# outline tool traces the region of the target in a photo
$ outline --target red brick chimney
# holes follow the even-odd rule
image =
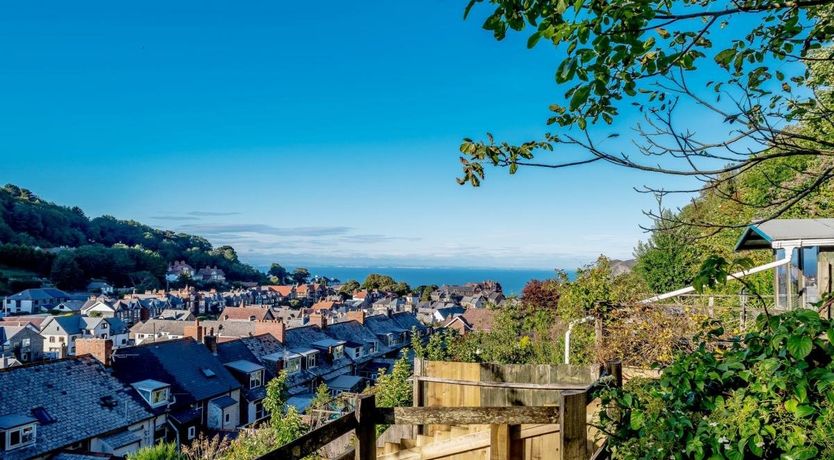
[[[345,314],[348,321],[356,321],[361,324],[364,324],[365,314],[364,310],[357,310],[353,311],[349,311]]]
[[[82,355],[87,354],[91,355],[105,366],[109,367],[112,361],[113,343],[111,339],[93,338],[80,338],[75,341],[76,347],[76,355]]]
[[[195,320],[194,325],[188,325],[184,327],[184,336],[193,338],[196,342],[202,343],[205,335],[205,327],[200,325],[199,320]]]
[[[327,318],[323,314],[319,312],[320,313],[314,313],[309,316],[309,324],[317,326],[321,329],[325,329],[327,324]]]
[[[285,341],[285,336],[286,326],[284,322],[279,320],[268,320],[266,321],[259,321],[255,322],[255,335],[270,334],[283,344]]]

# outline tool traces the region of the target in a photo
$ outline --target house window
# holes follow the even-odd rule
[[[255,403],[255,420],[259,420],[265,417],[266,415],[265,409],[264,409],[262,401],[259,401]]]
[[[225,413],[225,419],[224,417],[225,423],[229,423],[230,421],[230,413]]]
[[[333,359],[336,360],[341,359],[344,355],[344,347],[342,346],[338,346],[333,349]]]
[[[27,338],[23,338],[21,342],[22,347],[29,347],[31,344],[31,339]]]
[[[301,362],[300,358],[294,358],[287,360],[286,365],[287,373],[290,374],[300,372],[301,368]]]
[[[196,427],[192,426],[189,426],[187,432],[187,436],[188,440],[191,440],[195,438],[196,434]]]
[[[257,371],[250,374],[250,389],[257,388],[261,386],[262,385],[263,375],[263,371]]]
[[[153,391],[151,395],[150,404],[155,407],[164,403],[168,401],[168,389],[166,388]]]
[[[62,336],[60,337],[58,337],[58,339],[60,343],[64,343],[65,342],[65,338]]]
[[[7,432],[7,449],[11,450],[20,447],[21,447],[35,443],[35,425],[29,425],[11,430]]]
[[[307,356],[307,367],[308,369],[315,368],[316,366],[316,354],[311,354]]]

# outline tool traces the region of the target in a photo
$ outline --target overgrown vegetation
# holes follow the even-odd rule
[[[724,331],[720,324],[703,336],[694,350],[681,354],[665,369],[660,380],[633,380],[623,389],[610,389],[603,392],[601,422],[610,435],[614,458],[691,459],[720,458],[778,458],[805,459],[834,458],[834,322],[823,319],[813,310],[799,310],[780,315],[759,317],[753,330],[734,341],[721,341]]]

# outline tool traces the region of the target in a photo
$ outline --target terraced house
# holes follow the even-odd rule
[[[0,370],[0,388],[4,389],[0,402],[0,459],[11,460],[51,457],[62,452],[97,453],[121,456],[153,444],[166,423],[165,415],[156,415],[145,403],[134,389],[125,385],[113,376],[104,365],[89,355],[85,355]]]
[[[113,370],[116,377],[126,384],[149,391],[167,388],[172,397],[166,406],[171,429],[168,433],[168,440],[183,443],[193,439],[200,433],[231,432],[241,425],[241,384],[205,345],[189,337],[186,338],[123,348],[113,351]]]

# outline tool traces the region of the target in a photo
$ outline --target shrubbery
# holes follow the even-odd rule
[[[776,316],[761,315],[752,331],[732,341],[720,340],[725,331],[719,325],[703,336],[694,351],[679,354],[658,380],[630,382],[624,389],[609,389],[602,393],[601,427],[610,434],[613,458],[630,459],[782,458],[793,459],[834,458],[834,321],[822,319],[814,310],[799,310]]]

